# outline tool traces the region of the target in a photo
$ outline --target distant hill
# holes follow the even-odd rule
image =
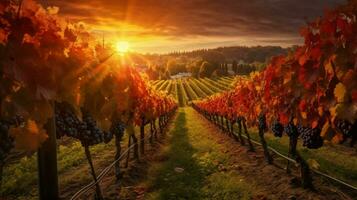
[[[279,46],[256,46],[252,47],[238,46],[231,47],[220,47],[212,49],[202,49],[190,51],[179,52],[175,52],[167,54],[161,55],[163,56],[167,55],[168,56],[176,56],[199,57],[208,57],[212,55],[212,53],[217,53],[222,54],[226,61],[229,62],[234,60],[239,61],[241,60],[247,63],[260,62],[265,62],[274,56],[282,54],[286,54],[290,48],[283,48]]]
[[[238,46],[232,47],[222,47],[211,49],[202,49],[190,51],[180,51],[164,54],[150,54],[131,56],[131,59],[146,72],[151,80],[162,79],[168,79],[173,75],[180,73],[191,73],[193,77],[211,77],[217,75],[219,76],[231,74],[248,74],[253,71],[259,71],[264,68],[271,58],[278,55],[287,54],[290,48],[283,48],[279,46],[256,46],[252,47]]]

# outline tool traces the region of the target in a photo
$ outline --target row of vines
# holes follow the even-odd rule
[[[120,143],[125,129],[133,143],[137,145],[137,139],[134,133],[134,125],[142,127],[148,124],[155,125],[158,118],[160,129],[166,124],[169,115],[173,113],[176,107],[174,99],[154,90],[135,68],[124,65],[119,55],[114,54],[112,49],[97,44],[96,37],[88,31],[88,27],[81,23],[69,23],[57,15],[58,8],[54,7],[44,8],[34,0],[18,1],[5,0],[0,2],[0,178],[8,156],[13,148],[38,153],[39,183],[39,194],[41,199],[58,199],[58,188],[56,156],[56,139],[67,137],[78,139],[84,148],[95,181],[96,176],[91,157],[89,147],[103,142],[107,143],[115,137],[117,149],[116,159],[120,156]],[[97,184],[97,197],[101,198],[100,188]],[[136,156],[139,148],[133,149]]]
[[[207,97],[216,93],[221,92],[228,90],[232,87],[232,83],[234,82],[234,78],[230,77],[220,77],[218,78],[198,78],[200,79],[192,78],[185,78],[173,80],[169,80],[153,81],[152,85],[153,84],[156,89],[163,91],[174,96],[181,106],[185,105],[192,101]]]
[[[230,124],[238,123],[239,127],[250,127],[257,126],[267,162],[272,164],[272,159],[269,153],[263,134],[269,129],[273,132],[276,137],[282,137],[285,132],[289,138],[289,156],[301,164],[302,180],[303,187],[311,187],[312,185],[309,173],[309,167],[296,149],[298,138],[302,140],[304,146],[311,149],[316,149],[322,147],[325,140],[340,143],[349,142],[350,146],[354,145],[357,139],[357,15],[357,1],[349,1],[349,3],[332,11],[326,11],[325,15],[310,23],[305,27],[301,29],[301,34],[305,40],[304,45],[298,47],[286,56],[278,56],[273,58],[264,71],[251,74],[250,78],[239,78],[234,89],[196,102],[194,107],[210,119],[220,122],[220,118],[226,118]]]

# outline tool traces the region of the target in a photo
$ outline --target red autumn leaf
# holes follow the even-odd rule
[[[303,101],[300,101],[299,105],[299,109],[301,112],[306,111],[307,105],[307,104],[306,100],[301,100]]]

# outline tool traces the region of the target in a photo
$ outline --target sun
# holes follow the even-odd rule
[[[124,53],[128,52],[130,47],[129,42],[125,41],[118,41],[116,44],[116,51],[121,54],[125,54]]]

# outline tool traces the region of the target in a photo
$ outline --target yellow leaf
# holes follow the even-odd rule
[[[321,137],[325,137],[328,132],[329,128],[330,130],[330,125],[328,121],[326,121],[326,122],[322,128],[321,133],[320,132]]]
[[[298,119],[296,118],[293,119],[293,124],[296,125],[298,124]]]
[[[334,72],[333,67],[331,62],[329,62],[331,61],[327,62],[324,66],[326,73],[330,74],[334,74]]]
[[[345,86],[341,83],[338,83],[335,88],[334,90],[334,94],[337,101],[338,102],[344,102],[346,94],[346,90]]]
[[[336,109],[337,106],[333,107],[332,106],[329,110],[331,117],[332,120],[334,120],[337,114]]]
[[[307,119],[307,113],[305,112],[301,112],[301,116],[303,119]]]

